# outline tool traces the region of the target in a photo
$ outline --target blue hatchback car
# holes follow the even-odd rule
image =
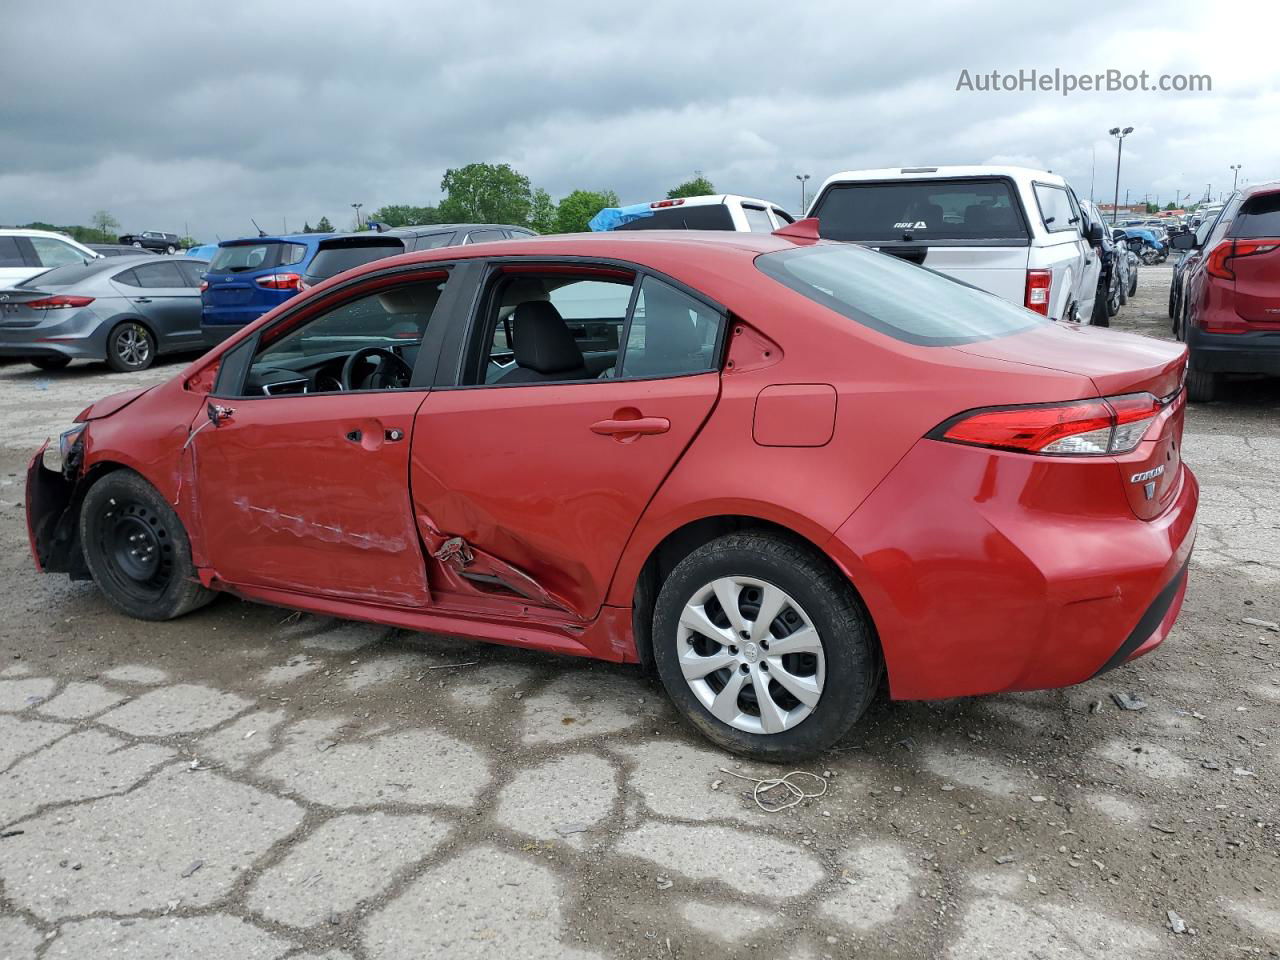
[[[221,242],[210,262],[201,288],[202,306],[201,329],[207,345],[215,345],[303,289],[303,273],[316,253],[320,240],[332,235],[315,233],[249,238]]]

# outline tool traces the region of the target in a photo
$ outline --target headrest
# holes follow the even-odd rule
[[[584,363],[581,351],[557,309],[548,301],[532,300],[518,304],[513,315],[513,344],[515,359],[519,367],[531,369],[544,375],[580,369]]]

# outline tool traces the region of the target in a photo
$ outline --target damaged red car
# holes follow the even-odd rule
[[[660,231],[552,237],[437,250],[375,262],[328,280],[280,306],[164,384],[100,400],[31,462],[27,500],[31,544],[40,569],[94,580],[114,606],[136,617],[163,621],[194,610],[221,592],[290,608],[653,667],[682,715],[718,745],[764,759],[788,760],[829,747],[855,723],[885,678],[892,698],[936,698],[1073,685],[1153,649],[1166,638],[1183,602],[1199,486],[1181,460],[1186,354],[1183,345],[1051,321],[981,291],[863,247],[818,240],[814,220],[767,235]]]

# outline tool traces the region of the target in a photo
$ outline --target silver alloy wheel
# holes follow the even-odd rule
[[[145,363],[149,357],[151,348],[149,337],[145,329],[135,324],[130,324],[122,329],[116,337],[115,344],[116,353],[123,362],[129,366],[139,366]]]
[[[697,590],[681,612],[677,641],[680,670],[699,701],[713,716],[735,729],[754,734],[774,734],[793,728],[810,715],[820,700],[825,677],[825,658],[821,637],[801,605],[780,588],[757,578],[735,576],[719,578]]]

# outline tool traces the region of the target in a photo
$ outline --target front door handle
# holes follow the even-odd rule
[[[139,303],[151,303],[152,299],[148,297],[135,297],[132,302]]]
[[[624,441],[640,436],[655,435],[668,432],[671,425],[669,419],[657,417],[641,417],[632,419],[606,419],[593,423],[590,428],[592,432],[600,435],[611,436]]]

